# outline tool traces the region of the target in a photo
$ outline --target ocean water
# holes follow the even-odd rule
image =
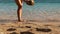
[[[26,5],[24,2],[23,6],[22,19],[33,20],[46,21],[50,21],[48,20],[53,21],[60,21],[60,3],[35,3],[35,5],[33,6]],[[14,3],[0,3],[0,20],[5,19],[10,19],[14,20],[17,19],[17,5]]]

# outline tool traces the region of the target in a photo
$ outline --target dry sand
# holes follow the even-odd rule
[[[58,22],[36,22],[32,21],[34,22],[30,21],[25,21],[21,22],[9,22],[2,24],[0,24],[0,34],[60,34],[60,23]]]

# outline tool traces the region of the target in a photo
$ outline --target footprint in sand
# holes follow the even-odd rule
[[[34,34],[34,33],[26,31],[27,32],[20,32],[20,34]]]
[[[36,31],[45,32],[51,32],[53,30],[49,29],[41,28],[36,28]]]
[[[13,33],[9,33],[12,34],[19,34],[15,32],[11,32]]]
[[[6,30],[8,31],[15,31],[17,29],[13,28],[9,28],[9,29]]]
[[[27,28],[31,28],[31,26],[24,26]]]

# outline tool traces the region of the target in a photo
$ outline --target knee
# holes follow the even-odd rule
[[[18,8],[22,8],[21,4],[20,6],[19,4]]]

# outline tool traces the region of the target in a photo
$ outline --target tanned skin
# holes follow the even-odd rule
[[[17,11],[18,21],[21,22],[22,12],[22,4],[23,6],[22,0],[15,0],[16,3],[18,7]]]

